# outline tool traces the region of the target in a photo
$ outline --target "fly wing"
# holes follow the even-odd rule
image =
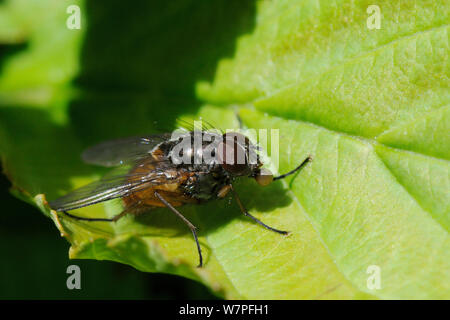
[[[89,148],[82,153],[82,158],[86,163],[110,167],[117,166],[137,161],[145,157],[152,151],[154,147],[170,138],[170,134],[166,133],[166,134],[153,135],[112,140],[104,142]]]
[[[75,190],[62,197],[50,202],[50,207],[57,211],[67,211],[95,204],[101,202],[113,199],[127,196],[135,192],[154,186],[173,182],[178,177],[168,177],[164,174],[164,170],[155,169],[154,171],[143,173],[129,173],[106,176],[100,180],[91,183]]]

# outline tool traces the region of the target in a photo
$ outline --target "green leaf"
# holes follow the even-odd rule
[[[38,9],[21,1],[6,1],[0,8],[0,16],[9,16],[0,40],[10,44],[22,33],[26,47],[3,59],[0,81],[0,151],[4,169],[13,184],[14,193],[39,207],[71,243],[70,258],[108,260],[128,264],[142,271],[172,273],[200,281],[224,298],[275,299],[450,299],[450,238],[449,153],[450,101],[448,56],[449,6],[445,1],[377,1],[381,11],[381,30],[367,28],[369,1],[216,1],[177,0],[160,6],[142,1],[131,6],[118,0],[107,7],[91,2],[77,2],[82,8],[83,30],[68,30],[65,25],[67,1],[41,1]],[[179,208],[200,230],[200,241],[205,257],[205,268],[197,269],[197,254],[191,232],[168,210],[158,209],[142,216],[127,216],[116,223],[74,221],[49,209],[47,201],[98,178],[107,171],[83,164],[79,158],[82,149],[105,139],[149,133],[162,126],[173,130],[176,118],[194,119],[200,116],[223,128],[237,127],[236,112],[248,128],[280,129],[280,173],[289,171],[309,155],[314,159],[300,173],[264,188],[249,179],[237,182],[236,188],[251,213],[269,225],[292,232],[286,237],[267,231],[241,215],[236,204],[226,200]],[[77,210],[75,214],[92,217],[110,217],[121,211],[120,203],[114,201]],[[371,288],[371,266],[379,267],[381,288]],[[21,11],[27,24],[13,18]]]

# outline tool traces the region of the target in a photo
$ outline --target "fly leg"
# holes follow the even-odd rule
[[[290,233],[287,231],[279,230],[269,226],[264,223],[249,213],[242,203],[237,193],[232,186],[231,184],[230,186],[236,201],[239,206],[241,211],[244,215],[249,217],[257,223],[267,229],[275,232],[281,234],[286,235]]]
[[[197,227],[196,227],[187,219],[174,207],[157,192],[155,191],[154,193],[157,198],[168,208],[180,218],[190,229],[191,230],[194,237],[196,243],[199,256],[199,263],[198,267],[202,267],[203,262],[201,250],[197,236]]]
[[[273,181],[279,180],[291,175],[301,170],[308,162],[312,161],[312,157],[310,156],[308,156],[300,165],[291,171],[287,173],[281,175],[273,178]]]
[[[85,221],[89,221],[93,222],[98,221],[110,222],[114,222],[121,218],[122,217],[127,213],[129,213],[125,210],[119,214],[115,216],[112,218],[92,218],[76,216],[71,214],[66,211],[62,211],[65,215],[76,220]]]
[[[120,213],[116,215],[111,218],[92,218],[76,216],[71,214],[66,211],[62,211],[64,214],[74,219],[84,221],[98,221],[111,222],[115,222],[117,221],[126,215],[132,212],[132,210],[140,205],[140,202],[138,202],[134,205],[126,208]]]

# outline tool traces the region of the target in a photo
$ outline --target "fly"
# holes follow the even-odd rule
[[[158,207],[166,207],[181,219],[190,229],[196,242],[199,258],[199,268],[203,265],[202,253],[197,236],[197,228],[178,211],[177,207],[187,204],[200,204],[211,200],[223,198],[231,191],[242,213],[263,227],[277,233],[287,235],[287,231],[280,230],[267,225],[249,213],[242,202],[233,186],[235,179],[241,177],[250,177],[255,179],[258,184],[264,186],[293,174],[303,168],[311,158],[307,157],[297,168],[275,178],[269,170],[261,168],[263,164],[258,154],[258,149],[245,135],[235,132],[220,133],[203,130],[193,130],[177,136],[166,134],[153,135],[108,141],[92,147],[83,152],[82,157],[86,163],[110,167],[116,167],[125,171],[107,175],[101,179],[73,191],[49,203],[51,208],[77,220],[115,222],[127,214],[139,214]],[[117,198],[121,198],[124,205],[123,211],[112,218],[91,218],[75,216],[68,211]],[[200,143],[195,142],[200,136]]]

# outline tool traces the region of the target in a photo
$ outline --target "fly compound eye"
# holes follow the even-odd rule
[[[255,178],[256,181],[259,185],[264,186],[269,185],[273,180],[273,176],[270,170],[263,168],[262,168],[256,173]]]
[[[249,174],[250,170],[248,164],[246,150],[245,146],[248,142],[248,138],[241,134],[232,132],[224,134],[223,141],[219,143],[217,150],[217,154],[219,162],[225,170],[234,175],[242,175]]]

